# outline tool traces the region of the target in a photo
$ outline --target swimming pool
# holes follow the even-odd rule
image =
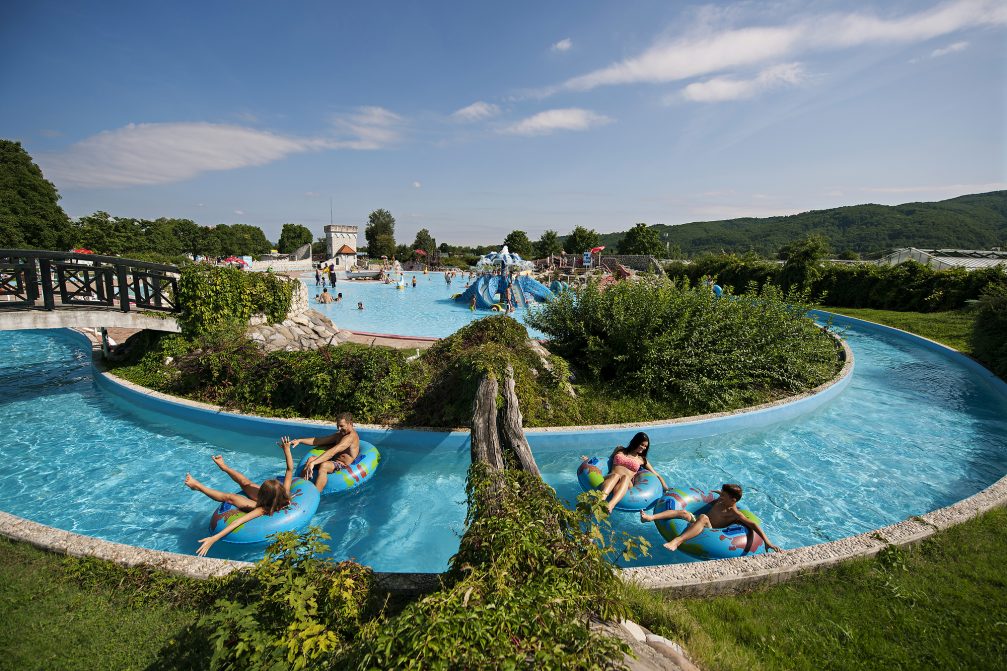
[[[355,331],[428,337],[445,337],[474,320],[499,313],[483,310],[470,311],[469,306],[451,299],[453,295],[462,293],[466,289],[467,273],[459,274],[449,285],[445,280],[445,274],[438,272],[427,274],[406,272],[406,289],[396,289],[396,285],[370,281],[339,280],[334,288],[329,288],[330,292],[344,294],[341,303],[318,304],[315,297],[323,290],[314,284],[313,276],[301,278],[308,288],[311,307],[327,316],[340,328]],[[523,323],[526,310],[520,307],[513,316]],[[541,333],[529,328],[531,337],[542,337]],[[359,302],[364,302],[364,310],[356,309]],[[412,288],[411,280],[415,275],[417,286]]]
[[[854,325],[845,334],[858,359],[853,381],[836,400],[800,418],[763,428],[652,446],[651,459],[670,484],[715,487],[726,481],[741,482],[747,491],[742,503],[760,515],[771,538],[785,548],[813,544],[862,532],[949,504],[990,485],[1007,471],[1007,396],[985,378],[945,355],[907,339]],[[191,554],[204,533],[213,505],[181,484],[187,470],[211,486],[223,487],[230,482],[209,460],[220,452],[232,465],[257,478],[280,472],[282,463],[275,436],[224,431],[148,411],[97,389],[91,374],[88,348],[74,335],[59,331],[0,332],[0,418],[8,434],[0,449],[6,467],[0,475],[0,509],[45,524],[114,541]],[[417,443],[393,441],[382,448],[383,465],[372,482],[345,495],[324,500],[315,519],[332,537],[333,556],[358,560],[381,571],[439,571],[445,568],[465,524],[464,479],[469,460],[468,448],[424,448]],[[545,478],[564,499],[579,494],[575,471],[581,453],[605,453],[613,446],[585,444],[581,451],[535,447],[535,455]],[[652,525],[641,525],[631,513],[616,514],[616,529],[642,535],[657,547],[662,541]],[[262,548],[216,544],[210,556],[249,559],[261,557]],[[678,559],[659,549],[633,565],[667,563]],[[626,442],[636,430],[626,429]]]

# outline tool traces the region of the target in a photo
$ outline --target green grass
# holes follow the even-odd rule
[[[181,605],[166,592],[162,601],[141,599],[128,579],[136,574],[104,562],[103,576],[95,578],[91,569],[98,564],[96,560],[77,560],[43,552],[25,544],[0,539],[0,610],[3,614],[3,633],[0,637],[0,669],[81,671],[145,669],[156,660],[159,652],[198,617],[192,605]]]
[[[736,596],[675,600],[637,588],[631,589],[629,601],[639,623],[682,643],[703,668],[752,671],[775,669],[1007,669],[1007,510],[999,509],[937,535],[915,547],[889,550],[877,558],[849,561],[837,567],[789,583]]]
[[[954,348],[966,354],[972,354],[970,341],[976,312],[968,309],[933,313],[903,312],[884,310],[823,307],[824,310],[897,328],[928,338]]]

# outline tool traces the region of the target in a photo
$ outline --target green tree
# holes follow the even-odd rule
[[[581,226],[576,226],[564,242],[564,248],[567,253],[579,254],[600,245],[600,236],[595,230],[586,228]]]
[[[376,258],[384,255],[390,257],[395,254],[395,243],[394,234],[395,220],[391,213],[383,209],[378,209],[370,213],[365,230],[365,237],[367,241],[368,252],[370,256]]]
[[[413,256],[413,249],[407,245],[403,244],[395,245],[393,256],[400,261],[405,261],[411,259]]]
[[[518,254],[523,258],[531,258],[534,252],[532,244],[525,232],[520,230],[514,230],[507,235],[502,243],[508,247],[509,252]]]
[[[195,256],[199,253],[202,228],[190,219],[174,219],[172,230],[182,252],[188,254]]]
[[[666,250],[659,233],[655,228],[649,227],[644,223],[638,223],[628,231],[618,245],[619,254],[636,255],[651,255],[663,257]]]
[[[780,285],[785,289],[794,286],[801,288],[805,287],[821,275],[820,263],[829,256],[830,249],[828,240],[819,234],[812,234],[802,239],[786,245],[780,249],[779,256],[786,261],[780,275]]]
[[[310,229],[302,225],[290,223],[285,223],[282,228],[280,237],[276,247],[280,253],[289,254],[293,253],[303,245],[312,243],[313,237]]]
[[[1,245],[54,250],[66,250],[74,244],[73,231],[69,219],[58,203],[60,197],[54,185],[45,179],[40,169],[18,142],[0,139],[0,235],[4,241]]]
[[[413,250],[421,249],[426,252],[428,258],[436,251],[436,244],[434,239],[425,227],[417,232],[413,245]]]
[[[535,245],[535,249],[536,253],[539,258],[547,257],[553,254],[557,254],[563,250],[563,245],[559,240],[558,233],[553,230],[545,230]]]

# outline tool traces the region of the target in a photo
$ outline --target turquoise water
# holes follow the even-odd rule
[[[971,371],[944,356],[893,338],[851,328],[846,335],[856,354],[856,372],[851,384],[835,401],[804,417],[762,429],[652,446],[651,459],[670,484],[713,488],[726,481],[743,483],[746,491],[743,504],[759,514],[773,541],[787,548],[839,539],[947,505],[988,486],[1007,472],[1007,399]],[[283,468],[275,436],[235,434],[160,416],[100,395],[91,376],[88,349],[66,331],[0,332],[0,418],[6,433],[0,452],[6,467],[0,475],[0,509],[53,526],[115,541],[191,554],[205,531],[213,503],[181,485],[186,470],[213,487],[229,487],[229,481],[209,460],[221,452],[230,464],[259,479]],[[469,457],[467,449],[426,452],[404,444],[382,447],[383,462],[373,482],[342,496],[324,499],[315,520],[332,536],[333,554],[388,571],[440,571],[456,548],[465,518],[464,477]],[[613,446],[585,444],[582,451],[535,450],[544,478],[567,500],[579,493],[575,472],[581,452],[603,454]],[[662,541],[652,525],[641,525],[631,513],[616,513],[616,529],[646,536],[656,546]],[[261,557],[262,547],[236,547],[218,542],[210,556],[253,559]],[[665,563],[675,560],[661,549],[635,564]]]
[[[467,305],[451,300],[451,296],[462,293],[465,289],[467,274],[455,277],[450,285],[446,283],[444,273],[423,274],[406,272],[406,288],[399,291],[394,284],[385,284],[373,281],[338,281],[336,287],[329,289],[330,293],[344,293],[341,303],[317,304],[314,299],[322,289],[315,286],[313,276],[303,278],[308,288],[312,308],[322,312],[341,328],[355,331],[429,337],[445,337],[474,320],[499,313],[482,310],[471,311]],[[525,309],[517,309],[513,316],[523,323]],[[529,328],[529,333],[534,337],[543,337],[539,331]],[[415,288],[410,284],[413,276],[418,280]],[[364,310],[357,310],[358,302],[364,302]]]

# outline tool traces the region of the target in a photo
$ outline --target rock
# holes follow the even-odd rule
[[[634,639],[640,642],[646,642],[646,632],[636,623],[630,620],[622,620],[620,624]]]
[[[276,327],[276,332],[289,340],[293,340],[294,338],[292,332],[285,326],[281,326]]]
[[[280,325],[288,328],[292,327],[295,323],[290,319],[288,318],[283,320],[280,324]]]
[[[699,671],[698,667],[689,660],[685,655],[683,650],[680,645],[661,636],[649,632],[646,636],[646,643],[651,647],[672,661],[678,667],[684,671]]]

